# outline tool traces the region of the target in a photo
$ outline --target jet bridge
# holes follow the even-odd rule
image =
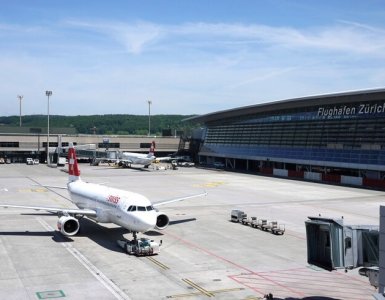
[[[370,225],[343,225],[343,219],[334,219],[319,217],[308,217],[309,220],[305,221],[307,242],[307,257],[308,263],[330,271],[338,269],[344,269],[346,270],[361,267],[360,272],[361,275],[369,277],[370,283],[378,287],[379,246],[379,227]]]

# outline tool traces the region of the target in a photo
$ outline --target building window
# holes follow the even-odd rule
[[[98,148],[120,148],[120,143],[98,143]]]
[[[5,148],[19,148],[19,142],[0,142],[0,147]]]

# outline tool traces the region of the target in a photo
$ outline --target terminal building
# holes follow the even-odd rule
[[[68,147],[69,143],[76,145],[90,145],[89,149],[85,147],[81,148],[91,150],[78,150],[78,158],[91,160],[94,157],[105,157],[107,151],[125,151],[141,153],[148,153],[152,142],[154,141],[156,146],[155,152],[157,156],[163,156],[188,149],[189,145],[187,141],[181,137],[177,136],[138,136],[116,135],[79,134],[72,128],[51,128],[48,136],[47,132],[47,128],[13,127],[0,126],[0,157],[1,161],[12,163],[25,163],[27,158],[37,159],[41,162],[45,162],[47,157],[47,141],[49,136],[49,152],[51,162],[56,162],[58,156],[57,151],[58,147]]]
[[[385,189],[385,89],[370,90],[306,97],[255,105],[211,113],[187,119],[187,121],[196,122],[203,125],[202,139],[198,154],[199,163],[235,170],[254,172],[261,174],[353,185]]]

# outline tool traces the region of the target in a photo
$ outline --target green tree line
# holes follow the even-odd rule
[[[111,115],[68,116],[54,115],[50,115],[50,127],[57,127],[66,128],[71,127],[76,129],[79,134],[106,134],[129,135],[147,135],[149,126],[149,117],[144,115],[109,114]],[[161,135],[164,130],[170,130],[173,136],[175,131],[183,131],[187,133],[195,126],[181,120],[194,116],[192,115],[154,115],[150,117],[151,125],[151,135]],[[47,127],[47,115],[26,115],[22,117],[22,126],[27,127]],[[19,126],[19,116],[4,116],[0,118],[0,125],[7,126]]]

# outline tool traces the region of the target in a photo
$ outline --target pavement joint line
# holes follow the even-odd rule
[[[203,294],[207,296],[208,297],[215,297],[215,295],[211,292],[208,291],[202,287],[198,285],[192,281],[186,278],[181,280],[183,281],[187,284],[201,292]]]
[[[61,245],[73,256],[101,283],[105,287],[113,294],[116,299],[121,300],[131,300],[131,298],[127,295],[115,284],[84,256],[73,246],[68,243],[64,242],[60,242]],[[37,221],[48,231],[52,232],[56,231],[52,227],[41,218],[36,216]]]
[[[202,293],[200,292],[191,292],[193,293],[178,294],[174,295],[166,296],[167,299],[182,298],[186,297],[190,297],[202,295]],[[234,289],[230,289],[228,290],[224,290],[212,291],[212,293],[219,293],[226,292],[230,292]],[[244,299],[246,300],[261,300],[264,298],[256,297],[249,298],[251,297],[247,298]],[[243,288],[238,289],[238,288],[234,290],[242,290]]]
[[[147,257],[148,261],[149,260],[161,268],[165,270],[171,269],[170,268],[157,260],[151,257]]]

